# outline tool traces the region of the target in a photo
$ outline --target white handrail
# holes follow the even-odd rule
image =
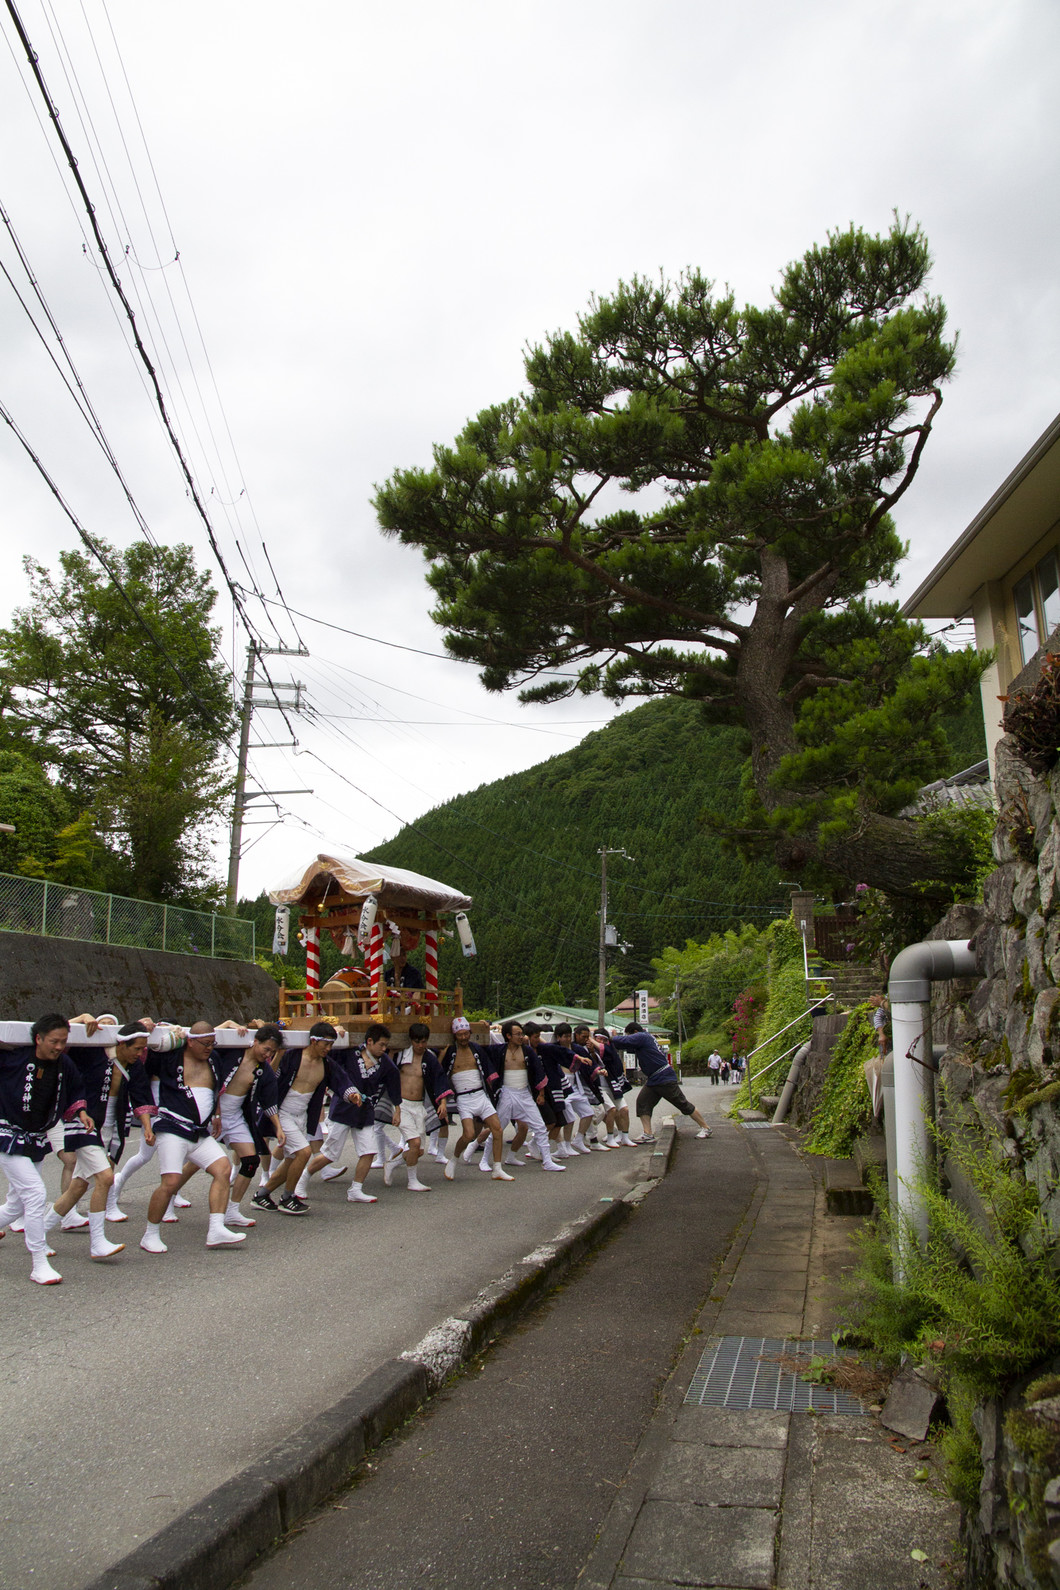
[[[754,1074],[754,1082],[760,1081],[768,1072],[772,1068],[801,1046],[804,1041],[800,1039],[779,1057]]]
[[[812,1014],[813,1010],[833,999],[834,995],[830,993],[815,1001],[802,1013],[761,1043],[747,1056],[748,1060],[752,1059],[760,1050],[766,1047],[784,1032],[807,1016]]]

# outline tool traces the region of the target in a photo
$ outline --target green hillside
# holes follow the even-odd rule
[[[696,703],[659,699],[631,710],[566,753],[445,803],[369,854],[372,858],[435,876],[470,894],[478,957],[465,960],[454,943],[443,945],[440,970],[443,987],[461,979],[470,1008],[519,1009],[560,988],[566,1002],[596,1005],[601,846],[626,849],[636,862],[609,859],[609,918],[631,950],[611,952],[609,995],[617,999],[650,976],[650,960],[667,945],[703,937],[741,920],[762,921],[788,901],[770,864],[744,865],[701,825],[704,810],[735,812],[745,743],[737,729],[704,726]]]
[[[600,847],[625,848],[636,861],[609,861],[609,918],[630,950],[609,954],[609,1003],[652,980],[651,959],[691,938],[700,941],[743,920],[761,924],[789,904],[774,867],[763,862],[745,866],[700,821],[704,811],[735,813],[746,741],[738,729],[704,725],[695,702],[659,699],[631,710],[575,747],[522,773],[486,784],[435,809],[367,855],[441,879],[471,895],[478,957],[466,960],[452,941],[441,947],[442,986],[462,980],[469,1008],[502,1011],[523,1008],[543,998],[596,1007]],[[951,754],[944,772],[955,772],[985,754],[981,708],[976,701],[950,721]],[[256,917],[261,949],[271,944],[273,909],[265,897],[240,903],[239,915]],[[340,953],[326,936],[321,950],[325,976],[341,965]],[[294,941],[287,964],[299,982],[305,955]]]

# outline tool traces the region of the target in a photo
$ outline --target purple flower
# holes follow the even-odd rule
[[[868,884],[860,883],[855,886],[855,894],[861,894],[867,892],[868,888]]]

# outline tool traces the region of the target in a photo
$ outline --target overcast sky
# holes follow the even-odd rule
[[[393,0],[385,7],[312,0],[298,7],[257,0],[19,0],[19,9],[164,380],[233,577],[276,598],[262,537],[289,605],[317,619],[438,653],[420,555],[380,538],[370,506],[371,490],[397,467],[423,463],[480,408],[520,390],[524,345],[572,324],[589,297],[632,275],[698,266],[744,301],[765,302],[784,264],[847,222],[885,231],[895,210],[923,225],[935,255],[933,281],[960,336],[958,367],[915,486],[900,505],[898,528],[912,545],[898,594],[909,594],[1060,408],[1057,64],[1060,16],[1053,0],[894,0],[869,7],[838,0],[671,0],[498,4]],[[295,720],[302,751],[259,750],[251,761],[260,788],[314,790],[280,799],[304,823],[249,830],[241,892],[273,886],[320,846],[364,851],[441,800],[570,747],[615,710],[598,700],[532,708],[482,691],[474,669],[376,645],[299,619],[310,657],[270,661],[275,678],[300,678],[322,722]],[[188,540],[221,583],[93,253],[7,11],[0,60],[1,200],[147,521],[160,541]],[[0,277],[1,396],[88,529],[121,546],[141,535],[113,477],[7,283]],[[51,563],[76,535],[6,427],[0,427],[0,623],[25,598],[24,553]],[[258,742],[287,737],[277,713],[255,716]],[[0,232],[0,262],[24,285],[10,236]],[[287,644],[295,637],[283,611],[271,609]],[[229,657],[242,672],[241,636]],[[231,603],[218,606],[231,637]]]

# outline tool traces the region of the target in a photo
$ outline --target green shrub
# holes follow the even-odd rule
[[[863,1066],[879,1052],[872,1020],[872,1007],[866,1002],[853,1011],[833,1050],[820,1100],[811,1122],[809,1134],[804,1146],[809,1152],[839,1158],[850,1157],[855,1141],[868,1127],[872,1119],[871,1100]]]
[[[947,1405],[950,1423],[939,1431],[939,1445],[946,1463],[947,1485],[950,1493],[967,1514],[977,1510],[983,1471],[980,1438],[973,1421],[975,1398],[972,1389],[958,1378],[952,1378],[947,1386]]]
[[[681,1060],[682,1072],[687,1075],[707,1075],[706,1061],[715,1049],[724,1057],[730,1052],[730,1043],[727,1035],[722,1029],[709,1032],[697,1033],[683,1044]]]
[[[911,1230],[903,1231],[900,1279],[894,1263],[899,1244],[881,1191],[878,1219],[861,1235],[859,1259],[847,1290],[847,1334],[867,1343],[886,1361],[896,1364],[906,1355],[938,1365],[952,1425],[942,1443],[952,1493],[966,1507],[973,1505],[979,1479],[978,1443],[970,1414],[977,1400],[1001,1395],[1015,1379],[1060,1350],[1060,1279],[1055,1268],[1057,1239],[1020,1167],[1005,1157],[1000,1138],[983,1127],[955,1133],[936,1132],[939,1161],[948,1161],[974,1188],[983,1216],[978,1221],[930,1182],[920,1184],[928,1215],[928,1239],[920,1249]]]

